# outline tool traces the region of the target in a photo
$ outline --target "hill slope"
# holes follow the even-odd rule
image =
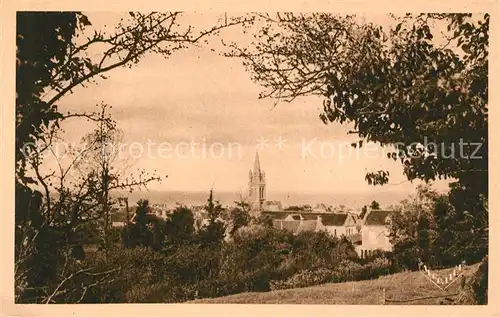
[[[413,304],[438,305],[444,302],[453,303],[444,297],[436,298],[428,298],[407,302],[390,302],[390,300],[404,300],[458,293],[461,283],[460,279],[443,291],[434,285],[419,272],[408,272],[384,276],[374,280],[339,283],[333,283],[304,288],[255,293],[243,293],[223,297],[197,300],[189,303],[201,303],[234,304],[238,303],[251,304],[297,304],[374,305],[382,304],[384,287],[386,294],[386,304]],[[469,277],[477,270],[478,264],[464,268],[464,276]],[[450,269],[435,271],[442,276],[450,273]],[[449,298],[457,299],[458,296],[449,296]]]

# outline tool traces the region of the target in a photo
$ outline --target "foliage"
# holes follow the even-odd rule
[[[375,279],[381,276],[390,274],[394,272],[393,263],[388,259],[384,257],[377,257],[372,261],[364,265],[364,271],[362,275],[362,279]]]
[[[420,261],[435,267],[453,266],[464,261],[471,263],[479,262],[487,253],[487,241],[483,240],[486,220],[481,219],[488,216],[486,211],[476,215],[479,220],[469,214],[461,212],[452,205],[447,195],[441,195],[431,190],[427,187],[418,187],[417,196],[410,200],[404,200],[398,211],[393,215],[390,231],[390,239],[394,246],[393,255],[396,262],[402,267],[410,269],[417,269]]]
[[[91,253],[86,261],[88,264],[98,268],[103,271],[114,269],[112,277],[105,283],[89,289],[86,296],[82,302],[93,303],[126,302],[143,301],[147,302],[159,295],[154,295],[155,289],[150,287],[160,282],[166,284],[168,280],[168,277],[163,269],[165,261],[161,254],[156,252],[149,248],[139,247],[127,249],[118,247],[111,250],[106,258],[102,252],[95,252]]]
[[[205,245],[220,245],[225,237],[225,232],[226,228],[224,223],[221,218],[224,210],[222,206],[218,201],[214,201],[213,195],[213,191],[211,188],[205,209],[208,215],[208,224],[202,227],[198,232],[199,240]]]
[[[283,231],[265,227],[257,227],[252,230],[241,230],[236,233],[231,243],[225,245],[224,252],[224,260],[221,265],[221,271],[226,277],[235,276],[245,279],[243,283],[244,287],[241,291],[264,291],[269,290],[269,281],[276,278],[279,278],[282,273],[279,268],[285,268],[286,254],[290,246],[292,235]]]
[[[273,290],[295,288],[299,288],[334,282],[335,283],[360,280],[375,279],[383,275],[391,274],[391,265],[390,261],[384,258],[376,258],[375,260],[364,265],[348,260],[344,260],[334,267],[329,269],[322,267],[314,269],[306,269],[302,270],[285,280],[276,280],[271,282],[271,289]]]
[[[54,230],[50,228],[42,210],[44,203],[42,194],[27,187],[26,183],[33,183],[34,179],[26,174],[27,157],[34,149],[32,144],[44,138],[43,129],[48,126],[49,122],[58,118],[57,108],[41,101],[41,97],[44,87],[50,84],[50,75],[55,66],[62,60],[77,27],[78,21],[78,15],[69,12],[64,14],[50,14],[44,17],[36,13],[17,13],[16,42],[17,49],[16,68],[16,141],[15,153],[16,163],[16,204],[15,257],[16,301],[27,301],[38,300],[40,290],[50,279],[55,278],[57,257],[57,239]],[[45,261],[38,261],[38,259],[48,259]],[[33,28],[39,31],[33,33]]]
[[[148,200],[138,200],[135,215],[135,222],[127,225],[122,231],[122,239],[124,247],[128,248],[143,247],[150,247],[156,250],[160,250],[163,248],[165,241],[165,225],[164,221],[151,214]]]
[[[59,242],[60,234],[57,230],[50,228],[41,214],[40,209],[42,202],[42,197],[41,193],[32,190],[16,182],[15,202],[18,209],[24,212],[16,213],[15,244],[15,270],[16,292],[16,300],[21,300],[24,302],[33,302],[43,294],[41,288],[51,281],[56,278],[57,270],[57,264],[59,261],[58,254],[53,252],[61,246]],[[40,258],[47,260],[39,261]]]
[[[311,270],[304,270],[294,275],[290,278],[286,280],[279,280],[271,282],[271,290],[287,289],[292,288],[299,288],[322,284],[330,282],[334,279],[335,271],[328,269],[322,268]]]
[[[472,286],[475,295],[476,303],[479,304],[488,304],[488,257],[486,256],[482,261],[475,276],[475,280],[473,281]]]
[[[221,257],[219,248],[215,246],[205,246],[198,243],[194,243],[192,244],[184,245],[180,248],[166,251],[166,259],[165,268],[173,279],[180,285],[190,285],[205,280],[211,280],[215,279],[219,271]]]
[[[255,221],[258,224],[268,228],[272,228],[273,226],[273,219],[271,215],[265,214],[260,214]]]
[[[339,239],[330,235],[326,232],[322,231],[316,232],[308,231],[304,231],[295,236],[292,243],[290,251],[293,256],[294,267],[298,269],[314,269],[322,267],[335,267],[344,259],[355,259],[357,256],[353,245],[344,237]]]
[[[378,202],[376,201],[372,201],[370,205],[370,208],[373,209],[380,209],[380,206]]]
[[[57,104],[75,88],[105,78],[109,71],[119,67],[131,67],[139,62],[147,54],[154,53],[167,57],[175,52],[200,43],[225,28],[249,21],[238,18],[227,19],[204,30],[197,30],[188,25],[179,23],[182,12],[130,13],[127,19],[121,19],[111,32],[94,29],[86,16],[78,12],[18,12],[17,17],[16,42],[17,47],[16,78],[16,201],[25,201],[29,204],[16,203],[16,210],[16,251],[16,286],[16,300],[30,300],[22,297],[26,289],[41,291],[49,295],[35,298],[37,302],[52,301],[56,296],[48,296],[73,291],[65,288],[69,284],[67,278],[74,279],[80,270],[73,272],[61,272],[72,261],[81,260],[84,255],[80,241],[82,228],[94,228],[95,214],[101,213],[104,223],[103,246],[107,246],[109,201],[106,197],[113,186],[108,186],[114,177],[104,169],[104,174],[92,168],[69,183],[68,174],[75,165],[76,157],[67,169],[58,161],[60,175],[50,171],[46,174],[40,168],[44,158],[52,149],[53,142],[58,136],[61,122],[71,118],[84,118],[101,124],[108,123],[97,113],[66,113],[57,108]],[[131,190],[158,178],[149,178],[142,172],[137,179],[126,181],[116,188]],[[49,278],[58,275],[52,284],[48,282],[42,287],[42,282],[29,273],[35,271],[28,263],[49,270],[40,274]],[[63,258],[62,268],[54,264]],[[27,185],[37,187],[34,193]],[[55,192],[56,202],[52,201]]]
[[[31,183],[35,181],[26,175],[26,158],[34,151],[36,142],[45,138],[43,131],[48,128],[51,121],[55,121],[62,118],[55,105],[42,100],[44,89],[53,85],[51,78],[57,67],[63,64],[75,33],[84,28],[86,17],[80,13],[70,12],[48,12],[44,13],[34,12],[18,12],[16,27],[16,144],[16,176],[20,182]]]
[[[250,222],[251,218],[249,213],[249,209],[245,208],[247,206],[238,206],[230,210],[230,218],[231,228],[230,235],[233,236],[237,230],[248,225]]]
[[[293,206],[289,206],[284,209],[286,211],[307,211],[312,209],[310,205],[305,205],[295,206],[291,205]]]
[[[193,239],[194,231],[194,218],[193,214],[191,210],[184,206],[178,206],[173,212],[168,215],[165,225],[165,229],[167,244],[177,245],[189,242]]]
[[[421,179],[427,182],[440,178],[450,178],[456,180],[450,184],[449,203],[444,202],[421,213],[418,209],[396,215],[392,237],[395,244],[394,254],[402,266],[416,268],[418,256],[443,266],[464,257],[469,262],[477,261],[487,253],[488,225],[488,76],[489,14],[408,14],[403,17],[394,17],[394,26],[384,27],[369,23],[362,23],[354,16],[339,16],[327,13],[279,13],[275,14],[258,14],[261,23],[254,35],[254,41],[247,47],[234,43],[227,44],[231,49],[228,56],[241,58],[254,80],[263,87],[262,98],[270,97],[289,102],[301,96],[316,95],[323,97],[323,109],[319,118],[325,123],[336,122],[352,126],[350,133],[358,135],[360,139],[352,145],[360,148],[365,141],[377,143],[389,149],[388,159],[400,161],[409,180]],[[388,184],[389,172],[382,170],[367,173],[365,178],[370,185]],[[446,26],[447,32],[439,32],[441,25]]]
[[[447,223],[447,228],[444,230],[453,235],[452,240],[456,243],[448,246],[448,252],[452,254],[456,254],[469,263],[473,263],[478,262],[480,258],[488,253],[489,218],[488,201],[488,196],[483,194],[477,195],[471,187],[454,184],[451,189],[449,194],[448,201],[452,208],[449,212],[436,217],[442,222],[441,228]],[[447,244],[442,240],[443,245]]]
[[[366,214],[368,210],[368,209],[367,205],[364,205],[361,210],[361,214],[360,212],[359,217],[360,219],[364,219],[364,217]]]
[[[251,209],[251,204],[241,195],[240,199],[235,201],[234,202],[237,208],[243,211],[244,212],[249,213]]]
[[[95,114],[64,114],[57,109],[56,103],[78,86],[83,86],[99,78],[105,78],[108,72],[119,67],[132,67],[148,54],[158,54],[167,58],[174,53],[206,40],[210,36],[225,28],[249,22],[249,20],[235,17],[228,19],[205,30],[197,30],[191,26],[178,23],[184,13],[174,12],[130,13],[128,17],[121,19],[111,32],[97,29],[87,32],[92,26],[87,16],[77,12],[19,12],[17,16],[17,75],[16,90],[18,95],[16,101],[17,124],[16,129],[16,162],[23,162],[23,157],[32,155],[37,141],[44,139],[46,129],[59,129],[59,122],[70,117],[84,117],[92,120]],[[20,166],[16,169],[20,178],[24,169]],[[55,93],[41,95],[48,89]],[[75,41],[76,36],[81,40]]]
[[[84,136],[80,145],[70,152],[70,156],[73,162],[65,170],[64,175],[61,179],[61,188],[63,178],[73,178],[69,185],[78,188],[79,194],[76,198],[86,203],[87,218],[99,224],[101,232],[101,245],[107,251],[109,234],[111,223],[111,207],[114,201],[111,196],[112,191],[119,189],[129,189],[140,188],[153,181],[161,181],[160,177],[140,171],[139,175],[125,175],[127,168],[127,158],[120,151],[120,145],[123,140],[123,132],[117,128],[116,123],[109,114],[110,106],[101,103],[99,112],[96,116],[96,127],[92,132]],[[53,181],[49,177],[46,181]],[[62,163],[58,164],[62,169]],[[74,204],[77,208],[78,204]]]
[[[487,194],[488,147],[487,132],[488,52],[489,14],[479,17],[468,14],[421,14],[416,16],[394,17],[397,24],[387,29],[370,23],[360,23],[352,16],[342,17],[327,13],[295,14],[291,13],[260,16],[262,24],[255,33],[253,43],[248,47],[229,43],[232,50],[228,55],[241,58],[255,81],[265,89],[261,96],[291,101],[300,96],[319,95],[325,98],[321,118],[324,123],[333,122],[352,124],[359,138],[396,148],[388,158],[401,161],[408,179],[432,180],[439,177],[450,177],[477,193]],[[388,172],[380,171],[365,176],[370,184],[388,183]],[[437,44],[436,23],[446,23],[448,32],[444,34],[447,46]],[[444,156],[439,151],[447,153],[460,144],[465,144],[460,155]],[[478,159],[470,159],[474,152]],[[474,144],[480,144],[477,153]]]
[[[488,305],[488,256],[486,256],[477,267],[475,271],[472,275],[467,277],[462,280],[461,290],[456,304],[463,305]]]

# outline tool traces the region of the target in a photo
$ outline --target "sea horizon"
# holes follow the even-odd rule
[[[324,204],[328,206],[338,206],[343,205],[347,208],[352,209],[361,209],[364,205],[368,205],[373,201],[377,201],[383,209],[399,203],[410,196],[411,192],[400,190],[392,190],[388,188],[387,190],[372,192],[359,192],[355,191],[347,192],[332,192],[314,191],[316,192],[275,190],[266,192],[266,201],[280,201],[284,207],[291,206]],[[209,194],[209,190],[204,191],[200,190],[141,190],[143,191],[125,192],[115,192],[114,196],[123,196],[128,197],[130,206],[131,206],[141,199],[145,199],[149,200],[150,205],[157,204],[164,204],[170,208],[179,205],[206,205]],[[213,194],[215,200],[226,206],[234,205],[234,202],[246,197],[246,192],[223,190],[214,190]]]

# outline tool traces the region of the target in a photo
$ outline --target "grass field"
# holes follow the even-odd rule
[[[391,300],[403,301],[418,298],[458,293],[460,286],[460,279],[443,291],[434,285],[419,272],[407,272],[384,276],[374,280],[339,283],[333,283],[304,288],[255,293],[243,293],[217,298],[194,300],[189,303],[241,304],[320,304],[353,305],[357,304],[374,305],[383,304],[383,289],[385,288],[386,305],[402,304],[425,305],[435,305],[452,302],[443,297],[422,299],[408,302],[392,302]],[[479,264],[464,267],[464,276],[468,277],[476,271]],[[450,273],[450,269],[435,271],[442,276]],[[450,299],[456,299],[458,296],[449,296]]]

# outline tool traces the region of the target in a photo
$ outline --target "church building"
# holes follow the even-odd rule
[[[266,187],[265,172],[261,170],[258,152],[256,154],[253,165],[253,170],[249,170],[249,202],[251,206],[252,213],[255,215],[259,215],[262,212],[264,203],[266,198]]]

